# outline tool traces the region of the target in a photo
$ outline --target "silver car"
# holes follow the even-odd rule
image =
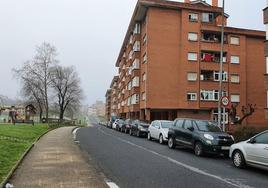
[[[257,135],[246,141],[235,144],[232,145],[230,149],[229,156],[232,160],[235,167],[239,168],[243,168],[247,165],[256,167],[268,170],[268,130]]]
[[[159,143],[162,144],[166,143],[168,140],[168,133],[169,127],[173,125],[173,121],[160,120],[156,120],[151,123],[148,129],[148,140],[154,139],[159,140]]]

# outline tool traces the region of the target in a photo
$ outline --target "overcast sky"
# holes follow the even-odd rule
[[[75,65],[82,81],[82,85],[86,96],[86,103],[91,104],[98,100],[104,100],[105,93],[110,84],[112,77],[118,72],[114,66],[131,17],[137,0],[0,0],[0,94],[8,96],[11,98],[19,98],[19,83],[13,78],[11,70],[12,68],[21,66],[24,61],[31,59],[34,54],[35,46],[40,44],[44,41],[48,42],[56,46],[59,53],[58,58],[63,65]],[[226,0],[226,12],[230,15],[229,22],[229,26],[262,30],[264,30],[262,14],[262,10],[265,6],[265,0]]]

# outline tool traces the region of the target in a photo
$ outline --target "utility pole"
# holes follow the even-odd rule
[[[220,63],[219,84],[219,93],[218,110],[218,126],[221,126],[222,118],[221,106],[222,90],[222,85],[223,67],[223,63],[224,47],[224,20],[225,12],[224,14],[225,6],[225,0],[223,0],[222,3],[222,15],[221,32],[221,46],[220,59]],[[223,130],[225,133],[225,126],[224,124]]]

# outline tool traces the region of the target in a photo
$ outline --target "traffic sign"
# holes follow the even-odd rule
[[[227,96],[223,96],[221,100],[221,104],[225,107],[227,107],[229,104],[229,98]]]

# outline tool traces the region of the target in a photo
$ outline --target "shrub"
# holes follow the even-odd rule
[[[257,128],[248,126],[244,126],[240,128],[235,131],[234,131],[233,135],[235,139],[236,142],[244,141],[249,139],[259,133],[263,131],[264,129]]]

